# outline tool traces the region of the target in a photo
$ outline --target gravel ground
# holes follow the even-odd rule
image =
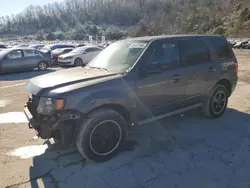
[[[250,182],[250,109],[250,66],[249,62],[250,56],[250,51],[236,50],[236,54],[239,62],[239,81],[236,90],[230,98],[228,109],[223,117],[215,120],[206,119],[196,110],[135,128],[129,133],[129,139],[126,145],[118,156],[107,162],[99,164],[94,164],[86,161],[74,150],[63,150],[51,141],[46,141],[34,138],[35,134],[33,130],[29,130],[22,116],[22,108],[28,97],[24,87],[30,77],[43,73],[37,72],[15,74],[0,76],[0,176],[0,187],[21,188],[31,187],[62,188],[66,187],[83,188],[116,188],[133,188],[137,187],[146,188],[181,187],[222,188],[250,188]],[[1,122],[1,114],[11,117],[9,123]],[[48,71],[57,71],[55,68]]]

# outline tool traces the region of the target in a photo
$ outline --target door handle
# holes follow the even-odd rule
[[[215,72],[217,70],[213,67],[210,67],[208,70],[210,73]]]
[[[176,75],[172,77],[172,78],[174,82],[178,82],[180,79],[181,78],[180,75]]]

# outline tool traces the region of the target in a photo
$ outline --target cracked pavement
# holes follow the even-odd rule
[[[128,141],[119,154],[111,160],[104,163],[91,163],[82,158],[75,149],[67,150],[60,149],[60,145],[39,139],[31,139],[35,134],[33,130],[29,130],[26,123],[10,124],[0,124],[0,187],[17,188],[35,188],[39,187],[52,188],[66,188],[70,187],[79,188],[163,188],[201,187],[206,188],[250,188],[250,182],[250,65],[248,61],[250,57],[250,51],[244,50],[235,50],[239,63],[239,81],[236,89],[229,101],[228,109],[223,117],[215,120],[204,118],[198,110],[191,111],[155,122],[136,127],[130,131]],[[3,108],[0,105],[0,113],[15,111],[21,111],[27,95],[23,85],[0,90],[0,100],[10,99],[14,101]],[[26,159],[5,155],[11,150],[29,145],[40,145],[48,143],[48,149],[41,155]],[[19,81],[13,75],[0,76],[0,86],[6,86],[28,81],[28,76]]]

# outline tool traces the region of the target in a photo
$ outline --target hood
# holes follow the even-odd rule
[[[111,77],[115,77],[117,74],[100,70],[87,70],[81,67],[79,67],[75,68],[67,69],[51,73],[36,77],[31,79],[27,86],[27,90],[32,94],[41,96],[45,91],[52,90],[68,86],[72,86],[81,83],[82,88],[83,87],[87,85],[92,85],[99,82],[106,80],[106,79]]]

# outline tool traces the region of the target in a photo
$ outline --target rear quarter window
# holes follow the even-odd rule
[[[210,59],[210,56],[209,51],[207,47],[204,43],[204,42],[198,39],[186,39],[188,40],[184,40],[180,41],[181,51],[181,55],[182,63],[187,65],[190,64],[196,64],[211,60]]]
[[[216,37],[218,38],[214,38],[209,40],[210,44],[214,47],[217,54],[220,59],[230,59],[234,57],[234,55],[231,48],[229,46],[227,41],[221,37]]]

